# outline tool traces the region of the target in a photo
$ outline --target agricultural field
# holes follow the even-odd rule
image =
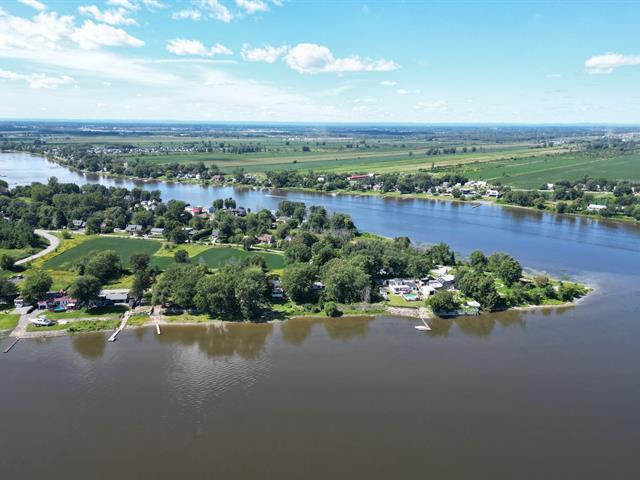
[[[284,258],[281,254],[261,251],[248,252],[239,248],[227,246],[215,246],[196,244],[189,244],[167,247],[161,241],[108,236],[92,237],[77,236],[73,239],[64,241],[59,253],[53,253],[37,266],[46,270],[52,276],[54,289],[62,289],[67,287],[73,282],[77,275],[74,270],[74,266],[80,261],[94,252],[113,250],[120,256],[124,267],[128,269],[130,256],[136,253],[145,253],[151,256],[151,265],[163,269],[168,268],[174,261],[173,256],[176,250],[185,250],[189,253],[192,263],[203,264],[210,268],[218,268],[230,262],[241,261],[249,256],[258,255],[264,258],[269,269],[274,270],[282,269],[284,265]],[[106,288],[130,288],[132,280],[132,275],[124,275],[114,282],[108,284]]]
[[[483,163],[462,165],[442,169],[448,173],[457,173],[475,180],[498,181],[516,188],[535,189],[546,183],[551,183],[562,180],[574,180],[587,176],[596,178],[601,177],[613,180],[625,180],[640,181],[640,154],[633,154],[610,157],[588,155],[581,153],[573,153],[564,155],[546,155],[535,157],[513,158]]]
[[[242,154],[228,153],[189,153],[150,155],[138,156],[147,162],[159,164],[174,163],[190,163],[202,161],[206,164],[214,163],[220,167],[223,172],[230,173],[233,169],[241,167],[248,173],[262,173],[269,170],[312,170],[320,172],[332,172],[341,173],[361,171],[381,173],[399,171],[413,171],[455,164],[462,164],[478,162],[488,162],[513,157],[517,158],[535,155],[544,155],[566,152],[565,147],[533,148],[521,145],[480,145],[477,152],[427,156],[424,151],[435,146],[427,144],[407,145],[402,146],[387,146],[376,149],[366,149],[360,148],[319,151],[304,152],[287,150],[276,152],[271,151],[267,152]]]
[[[125,268],[128,267],[129,259],[134,253],[146,253],[151,256],[161,248],[161,242],[153,240],[146,240],[132,239],[120,237],[95,237],[87,240],[72,248],[61,253],[46,261],[43,266],[45,269],[62,270],[70,270],[79,261],[95,252],[100,252],[106,250],[114,250],[120,257]]]

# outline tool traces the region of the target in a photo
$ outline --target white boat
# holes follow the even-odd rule
[[[431,329],[423,317],[420,318],[423,324],[424,325],[418,325],[414,327],[416,330],[423,331],[430,331]]]
[[[36,326],[51,326],[56,324],[56,322],[47,318],[46,316],[42,316],[35,319],[30,319],[30,323]]]

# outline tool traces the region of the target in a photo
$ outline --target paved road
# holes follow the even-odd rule
[[[20,265],[28,263],[49,253],[57,249],[60,243],[60,239],[54,235],[47,231],[41,230],[35,230],[35,233],[49,241],[50,245],[43,250],[35,254],[15,262],[16,265]]]

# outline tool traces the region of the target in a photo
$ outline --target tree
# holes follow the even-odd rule
[[[4,301],[8,302],[9,300],[17,294],[17,289],[14,283],[5,278],[0,278],[0,305]]]
[[[254,237],[250,235],[247,235],[243,237],[242,241],[243,249],[247,251],[250,251],[255,243],[256,242],[255,237]]]
[[[298,263],[287,266],[282,277],[282,286],[289,298],[297,303],[306,303],[312,300],[312,286],[314,282],[316,273],[315,268],[311,265],[307,263]]]
[[[26,277],[22,289],[22,294],[25,300],[29,303],[34,303],[40,299],[45,294],[49,291],[53,282],[52,278],[47,272],[40,270],[34,270],[31,274]]]
[[[90,275],[95,277],[102,283],[106,283],[110,280],[119,276],[122,270],[120,258],[114,250],[106,250],[91,256],[86,260],[83,273],[85,275]]]
[[[79,306],[88,307],[94,299],[95,300],[98,296],[101,289],[101,283],[97,277],[90,275],[83,275],[78,277],[70,287],[68,292],[70,296],[76,299]]]
[[[0,256],[0,269],[5,270],[11,270],[14,268],[15,262],[15,258],[12,256],[8,254],[4,254]]]
[[[152,283],[152,278],[150,274],[145,270],[140,270],[135,273],[131,288],[131,297],[138,299],[142,297],[146,289],[150,287]]]
[[[213,275],[202,277],[197,283],[194,303],[198,309],[214,317],[229,319],[236,318],[239,314],[239,308],[235,294],[235,287],[236,269],[231,266],[227,266],[215,272]]]
[[[494,253],[488,259],[488,269],[493,272],[508,286],[510,286],[519,281],[522,276],[522,268],[519,262],[509,255],[502,253]]]
[[[131,267],[133,273],[143,272],[147,270],[150,262],[150,258],[148,254],[144,253],[136,253],[131,255],[129,263]]]
[[[370,286],[370,277],[361,268],[339,259],[334,259],[324,266],[321,278],[325,286],[323,294],[326,300],[333,301],[340,303],[352,303],[364,301],[367,295],[367,291]]]
[[[337,306],[335,302],[326,302],[324,305],[324,310],[325,314],[329,317],[337,317],[341,316],[342,313]]]
[[[429,252],[434,263],[440,265],[447,265],[451,266],[455,265],[455,254],[447,244],[443,243],[440,243],[433,246],[429,251]]]
[[[487,263],[487,259],[485,255],[482,251],[478,250],[474,250],[470,255],[469,264],[470,262],[471,267],[478,271],[483,271],[486,267]]]
[[[298,263],[309,262],[312,256],[311,248],[303,243],[293,243],[286,249],[284,253],[285,261],[288,264]]]
[[[248,268],[244,270],[236,281],[234,290],[240,313],[243,319],[248,319],[255,320],[259,318],[263,310],[268,304],[268,296],[269,286],[266,275],[260,269],[254,268]]]
[[[460,305],[454,293],[450,291],[439,291],[434,294],[428,298],[427,305],[430,306],[434,313],[438,314],[443,313],[447,313],[455,311],[459,308]]]
[[[188,252],[184,250],[180,249],[174,253],[174,261],[177,263],[185,264],[190,262],[190,260]]]

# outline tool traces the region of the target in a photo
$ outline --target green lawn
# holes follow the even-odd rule
[[[83,309],[64,312],[49,312],[49,311],[42,313],[48,318],[54,320],[84,318],[115,318],[120,316],[128,310],[127,307],[118,305],[116,306],[96,308],[91,310],[87,310]]]
[[[93,253],[108,250],[114,250],[120,257],[124,266],[127,267],[131,256],[136,253],[145,253],[152,255],[160,249],[161,245],[160,241],[150,240],[136,239],[112,237],[97,237],[86,241],[62,253],[51,258],[44,263],[44,268],[49,269],[69,269],[77,262],[83,258]]]
[[[402,295],[389,294],[388,297],[388,302],[387,300],[388,305],[396,307],[411,308],[417,309],[425,305],[424,299],[420,299],[415,301],[408,301],[404,299]]]
[[[27,332],[56,331],[66,330],[72,333],[78,333],[108,330],[115,330],[118,326],[120,320],[81,320],[83,321],[70,322],[66,324],[58,324],[47,327],[43,326],[36,326],[31,324],[27,326]]]
[[[472,179],[485,180],[491,182],[499,181],[517,188],[523,188],[534,189],[545,183],[553,183],[560,180],[576,180],[587,175],[595,178],[602,177],[612,180],[617,179],[640,181],[640,154],[623,155],[612,157],[608,157],[578,153],[573,153],[562,155],[546,155],[535,157],[508,159],[482,163],[447,167],[444,171],[462,174]]]
[[[20,317],[18,314],[4,313],[0,313],[0,330],[12,330],[16,326],[18,322]]]
[[[209,268],[218,268],[233,260],[241,261],[249,256],[258,255],[265,259],[267,267],[271,270],[284,268],[284,259],[283,255],[267,252],[248,252],[241,249],[230,247],[213,247],[193,257],[192,262],[197,263],[203,260]]]

